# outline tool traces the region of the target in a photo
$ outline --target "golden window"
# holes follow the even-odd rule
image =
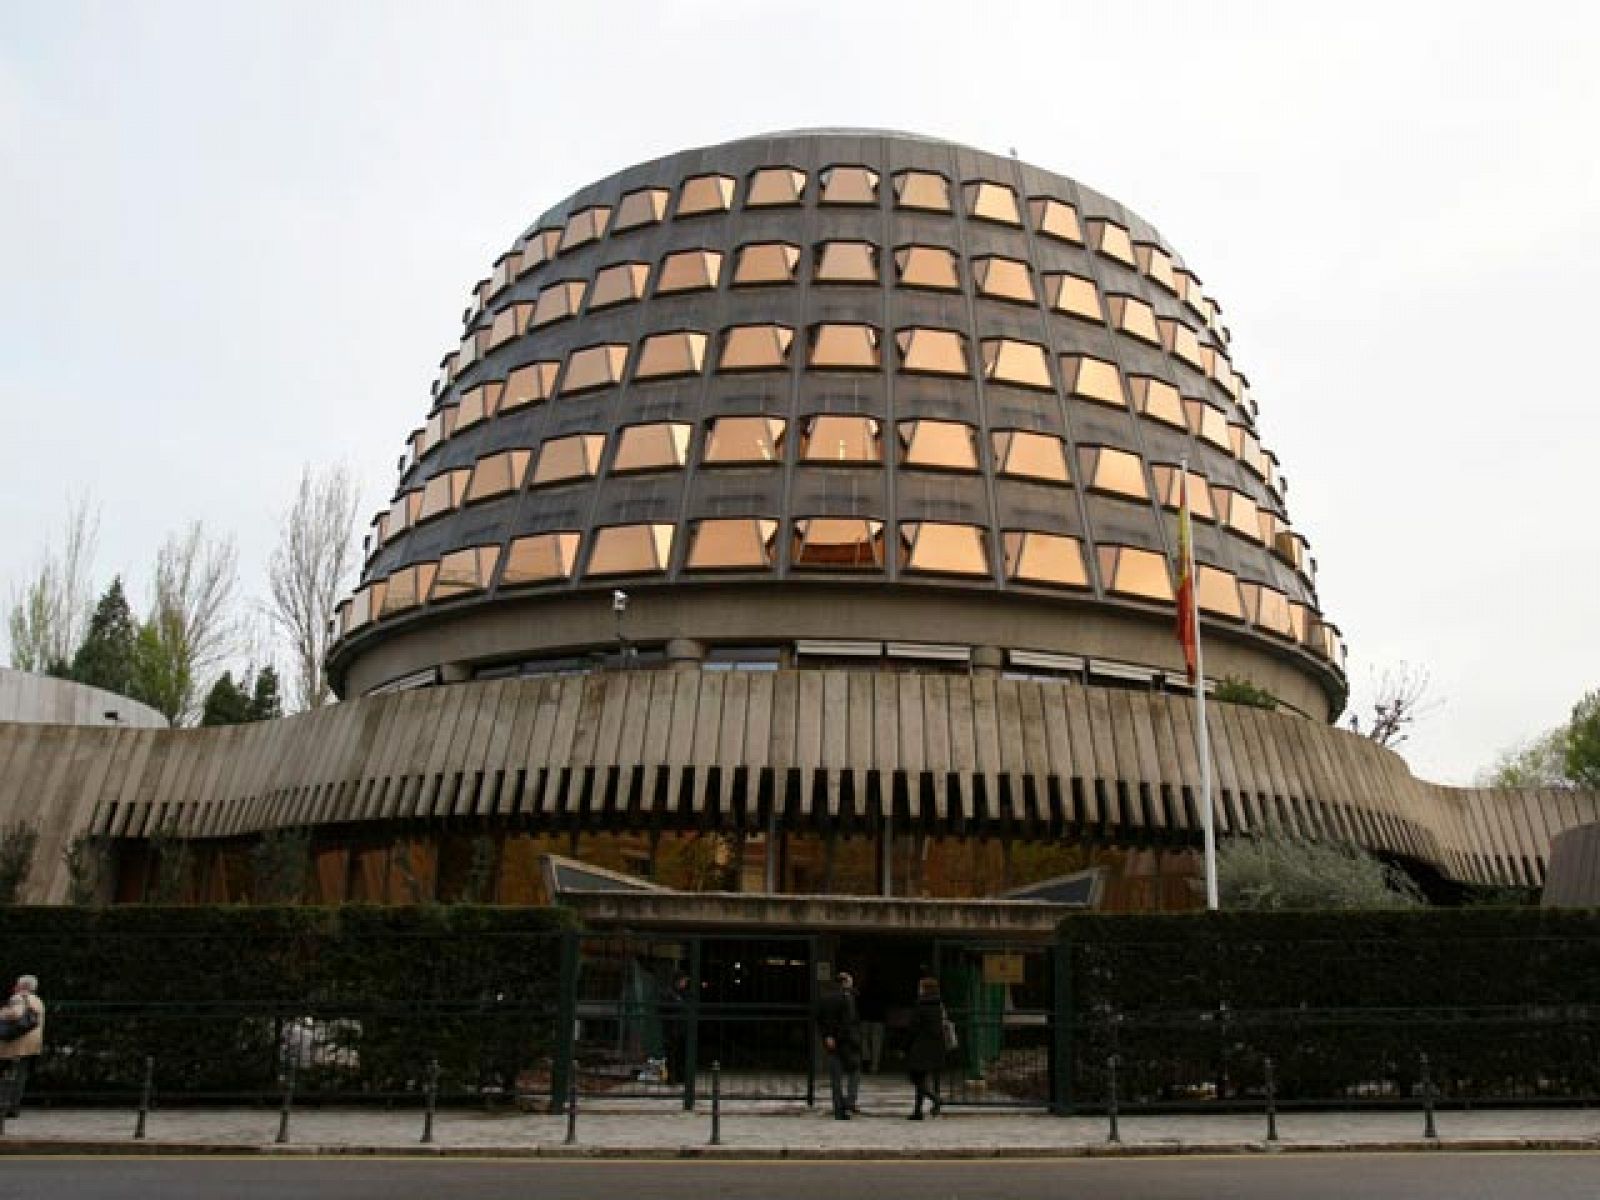
[[[544,229],[535,232],[525,244],[520,254],[517,269],[519,276],[552,259],[557,253],[562,232],[560,229]]]
[[[761,464],[779,461],[782,456],[782,446],[787,424],[783,418],[760,416],[729,416],[717,418],[710,424],[702,459],[703,465]]]
[[[388,540],[390,514],[387,508],[374,515],[371,524],[372,530],[369,541],[374,550]]]
[[[494,317],[488,334],[487,349],[491,350],[495,349],[525,332],[534,307],[532,303],[519,303],[502,308]]]
[[[487,331],[481,330],[469,334],[462,339],[456,357],[454,368],[457,374],[465,371],[479,359],[487,339]]]
[[[1222,411],[1199,399],[1184,397],[1184,404],[1188,417],[1189,427],[1202,439],[1230,453],[1231,447],[1226,416]]]
[[[964,336],[955,331],[916,328],[899,331],[895,337],[900,356],[900,369],[905,372],[964,377],[970,374]]]
[[[920,419],[900,422],[898,429],[901,446],[901,464],[908,467],[927,468],[972,472],[978,469],[975,435],[973,427],[957,422]]]
[[[1259,527],[1262,541],[1269,549],[1274,547],[1277,534],[1283,525],[1279,517],[1267,508],[1263,506],[1258,506]]]
[[[470,482],[466,490],[464,502],[469,504],[516,491],[521,487],[532,453],[525,449],[515,449],[479,458],[473,468]]]
[[[747,325],[731,327],[724,332],[718,370],[731,371],[781,369],[786,367],[794,333],[791,328],[779,325]]]
[[[791,556],[793,565],[798,568],[846,569],[867,569],[882,568],[884,561],[883,522],[871,519],[814,517],[795,520]]]
[[[468,480],[471,474],[469,467],[436,474],[424,484],[421,504],[415,519],[420,523],[458,508],[461,504]]]
[[[1263,541],[1259,509],[1254,500],[1242,493],[1223,487],[1215,487],[1214,492],[1214,505],[1225,527],[1258,544]]]
[[[1153,308],[1145,301],[1126,295],[1113,295],[1107,298],[1114,326],[1122,332],[1153,345],[1161,345],[1161,338]]]
[[[898,281],[901,286],[947,291],[960,291],[956,255],[945,247],[922,245],[908,245],[897,249],[895,257],[898,274]]]
[[[443,555],[439,562],[429,599],[435,602],[485,590],[491,579],[500,554],[499,546],[480,546],[459,550]]]
[[[735,187],[735,179],[726,176],[710,174],[688,178],[683,182],[676,215],[682,217],[725,211],[731,208]]]
[[[978,526],[937,522],[902,522],[899,528],[903,569],[907,571],[974,576],[983,576],[990,573],[983,530]]]
[[[576,434],[548,440],[541,446],[532,481],[533,486],[564,482],[576,479],[592,477],[596,474],[606,439],[603,434]]]
[[[676,331],[649,335],[641,344],[634,377],[639,380],[699,374],[703,369],[708,338],[706,334],[692,331]]]
[[[457,415],[457,408],[453,405],[442,409],[429,418],[424,427],[421,439],[416,443],[417,458],[424,456],[453,434]]]
[[[950,187],[947,178],[936,173],[920,171],[901,171],[894,176],[897,206],[906,209],[947,213],[951,211]]]
[[[770,167],[757,170],[751,175],[745,199],[746,207],[770,207],[796,205],[800,203],[807,178],[805,172],[789,167]]]
[[[1308,641],[1309,635],[1313,622],[1313,611],[1307,606],[1298,602],[1291,601],[1289,605],[1291,636],[1298,642],[1304,644]]]
[[[768,243],[753,243],[740,247],[732,280],[733,287],[793,282],[800,257],[800,247],[789,243],[772,242]]]
[[[438,564],[431,561],[416,564],[403,568],[391,574],[387,579],[385,592],[380,615],[387,616],[419,606],[427,595],[435,576]]]
[[[878,281],[877,248],[871,242],[857,241],[828,241],[818,247],[814,280],[823,283],[874,283]]]
[[[1229,396],[1237,401],[1239,396],[1239,381],[1226,357],[1214,347],[1207,345],[1202,348],[1202,356],[1205,361],[1205,370],[1208,377],[1218,384]]]
[[[1169,319],[1162,319],[1158,322],[1162,345],[1168,352],[1198,371],[1204,372],[1204,361],[1201,344],[1197,333],[1181,322]]]
[[[1103,446],[1081,446],[1078,453],[1083,477],[1091,489],[1126,497],[1147,499],[1149,494],[1140,456],[1131,452]]]
[[[810,353],[808,365],[814,368],[839,369],[875,369],[881,365],[877,330],[871,326],[856,324],[826,323],[812,327]]]
[[[1196,605],[1201,610],[1241,620],[1244,616],[1238,580],[1231,572],[1204,564],[1197,564],[1196,593]]]
[[[459,352],[452,349],[441,361],[439,374],[435,382],[434,390],[435,394],[449,385],[456,375],[456,368],[459,357]]]
[[[596,531],[588,565],[588,574],[592,576],[655,573],[664,572],[669,564],[675,529],[671,523],[647,523],[605,527]]]
[[[1076,317],[1097,321],[1104,319],[1098,291],[1092,279],[1069,273],[1048,273],[1043,276],[1048,303],[1053,311]]]
[[[1243,425],[1230,425],[1230,446],[1234,456],[1264,479],[1268,473],[1268,465],[1258,437],[1253,431]]]
[[[1190,307],[1198,311],[1202,298],[1202,284],[1198,277],[1191,271],[1184,267],[1175,267],[1174,273],[1179,289],[1179,294]]]
[[[1305,539],[1299,534],[1285,528],[1276,533],[1272,545],[1273,552],[1280,558],[1299,571],[1304,572],[1306,568],[1307,553]]]
[[[1179,466],[1168,464],[1153,464],[1152,469],[1158,499],[1164,508],[1178,512],[1181,508],[1184,477],[1184,470]],[[1188,492],[1191,515],[1196,519],[1215,522],[1216,515],[1212,502],[1209,484],[1203,475],[1190,471],[1188,475]]]
[[[604,235],[612,210],[606,206],[590,206],[572,215],[566,225],[560,241],[559,252],[565,252],[598,239]]]
[[[863,416],[827,414],[811,417],[807,424],[800,451],[802,462],[877,463],[882,462],[881,425],[877,419]]]
[[[555,382],[559,371],[559,363],[554,361],[537,361],[512,370],[507,377],[499,409],[503,413],[522,406],[547,400],[554,395]]]
[[[603,344],[574,351],[569,357],[565,374],[561,384],[562,395],[569,395],[617,383],[621,380],[627,359],[628,347],[622,344]]]
[[[1291,618],[1288,597],[1281,592],[1260,584],[1247,582],[1242,584],[1246,611],[1252,623],[1286,637],[1294,637],[1294,629]]]
[[[990,181],[976,181],[965,184],[964,189],[968,215],[972,218],[1015,226],[1022,225],[1014,190],[1006,185]]]
[[[715,288],[719,279],[723,255],[719,252],[696,249],[671,253],[663,260],[656,286],[657,295],[688,292]]]
[[[375,614],[381,607],[385,586],[382,580],[356,590],[349,602],[350,606],[345,623],[345,631],[350,632],[371,622],[374,618]]]
[[[399,494],[392,503],[387,515],[387,536],[392,537],[396,536],[408,528],[415,522],[422,498],[422,491],[418,489]]]
[[[539,291],[531,322],[531,327],[538,328],[576,315],[582,304],[587,284],[581,280],[568,280],[551,284]]]
[[[629,426],[620,431],[612,470],[614,474],[644,471],[681,468],[686,462],[692,426],[686,423],[662,422]]]
[[[1137,243],[1135,247],[1135,257],[1138,267],[1144,274],[1175,295],[1181,295],[1180,285],[1177,278],[1173,259],[1158,246],[1148,243]]]
[[[687,570],[766,569],[774,566],[778,525],[776,520],[760,518],[720,518],[694,521],[686,566]]]
[[[457,410],[455,432],[460,432],[495,415],[505,386],[503,382],[497,381],[478,385],[462,393]]]
[[[1127,407],[1119,373],[1114,363],[1088,355],[1066,355],[1061,357],[1064,379],[1069,395],[1118,407]]]
[[[991,434],[997,472],[1004,476],[1063,484],[1070,482],[1064,444],[1060,438],[1049,434],[1018,430],[999,430]]]
[[[629,192],[623,196],[617,208],[613,228],[618,232],[658,223],[665,218],[671,192],[665,188],[644,188]]]
[[[513,539],[507,548],[505,567],[500,582],[502,587],[533,584],[569,578],[573,575],[580,534],[573,532],[549,532]]]
[[[820,171],[819,176],[821,187],[820,203],[830,205],[871,205],[877,203],[879,179],[878,173],[864,166],[833,166]]]
[[[589,300],[590,312],[607,307],[638,300],[644,295],[649,275],[649,264],[638,262],[615,264],[604,268],[596,274]]]
[[[1065,587],[1088,588],[1090,584],[1080,539],[1074,537],[1033,531],[1004,531],[1002,538],[1006,578],[1021,582]]]
[[[1180,429],[1188,430],[1188,423],[1183,400],[1177,389],[1167,382],[1147,376],[1134,375],[1129,377],[1129,387],[1136,410],[1148,417]]]
[[[1043,347],[1033,343],[1003,338],[983,340],[982,345],[984,378],[991,381],[1044,390],[1053,389]]]
[[[1096,219],[1089,222],[1096,249],[1103,255],[1132,267],[1137,266],[1129,231],[1119,224],[1104,219]]]
[[[1035,230],[1041,235],[1078,245],[1084,242],[1076,209],[1070,205],[1050,197],[1035,197],[1029,201],[1029,207]]]
[[[986,297],[1028,303],[1032,303],[1036,300],[1031,276],[1026,262],[997,256],[974,259],[973,271],[978,293]]]
[[[1165,556],[1158,552],[1126,546],[1101,546],[1097,552],[1102,579],[1109,591],[1139,598],[1171,602],[1173,598],[1173,585]]]

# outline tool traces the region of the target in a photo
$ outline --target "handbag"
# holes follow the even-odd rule
[[[941,1007],[941,1017],[942,1035],[944,1048],[947,1052],[954,1051],[959,1048],[959,1039],[957,1029],[945,1010]]]
[[[0,1042],[12,1042],[20,1039],[39,1027],[40,1020],[38,1010],[31,1004],[25,1004],[22,1016],[14,1020],[0,1019]]]

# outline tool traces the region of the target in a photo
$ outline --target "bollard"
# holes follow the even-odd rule
[[[1109,1102],[1108,1106],[1109,1124],[1108,1143],[1121,1143],[1118,1121],[1118,1076],[1119,1056],[1113,1053],[1107,1060],[1109,1092]]]
[[[1275,1143],[1279,1141],[1277,1129],[1276,1098],[1274,1064],[1271,1057],[1265,1057],[1264,1062],[1266,1106],[1267,1118],[1267,1143]]]
[[[146,1136],[147,1115],[151,1106],[153,1087],[153,1056],[147,1056],[145,1060],[145,1071],[135,1129],[133,1135],[133,1140],[144,1140]]]
[[[294,1058],[290,1056],[287,1063],[284,1094],[280,1116],[280,1122],[275,1141],[279,1144],[286,1144],[289,1140],[290,1120],[296,1080],[296,1064]]]
[[[1438,1136],[1435,1122],[1434,1105],[1434,1093],[1429,1056],[1425,1052],[1420,1055],[1425,1122],[1424,1127],[1424,1139],[1429,1140],[1437,1140]]]
[[[436,1110],[439,1072],[438,1059],[434,1058],[430,1060],[425,1093],[425,1120],[420,1144],[431,1144],[434,1140],[433,1130]]]
[[[576,1055],[573,1055],[569,1069],[569,1092],[567,1108],[567,1124],[564,1144],[573,1145],[577,1143],[576,1124],[578,1104],[578,1065]]]
[[[722,1144],[720,1129],[720,1060],[714,1060],[711,1069],[711,1091],[712,1119],[710,1145],[717,1146]]]

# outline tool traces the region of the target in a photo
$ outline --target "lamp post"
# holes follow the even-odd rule
[[[612,595],[612,609],[615,617],[616,633],[618,648],[619,666],[626,667],[630,658],[631,648],[624,632],[623,619],[628,607],[629,599],[628,593],[619,589],[614,589]]]

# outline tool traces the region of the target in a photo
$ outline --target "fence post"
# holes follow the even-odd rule
[[[682,1104],[684,1111],[692,1111],[695,1106],[698,1062],[702,959],[702,943],[699,936],[694,936],[690,943],[690,961],[689,974],[691,983],[685,1018],[687,1025],[685,1033],[683,1093]]]
[[[1108,1110],[1109,1122],[1108,1143],[1120,1143],[1118,1103],[1118,1077],[1119,1055],[1113,1054],[1107,1057],[1108,1081]]]
[[[813,934],[809,939],[808,1000],[806,1021],[805,1057],[807,1074],[806,1089],[806,1104],[809,1109],[816,1105],[817,1078],[816,1067],[817,1063],[819,1040],[816,1017],[819,1000],[818,968],[819,964],[819,946],[817,937]]]
[[[1067,1116],[1072,1112],[1071,1079],[1072,1047],[1071,943],[1063,937],[1052,947],[1054,996],[1052,1011],[1053,1024],[1050,1048],[1050,1068],[1051,1112],[1058,1116]]]
[[[1438,1136],[1435,1122],[1434,1105],[1434,1093],[1429,1056],[1424,1051],[1420,1056],[1421,1076],[1424,1104],[1424,1139],[1429,1140],[1437,1140]]]
[[[559,972],[554,1056],[552,1064],[550,1112],[558,1114],[563,1111],[567,1096],[572,1090],[571,1081],[576,1076],[575,1057],[577,992],[581,943],[577,932],[567,931],[561,934],[561,952]]]
[[[714,1060],[711,1069],[711,1089],[712,1119],[710,1145],[717,1146],[722,1145],[720,1130],[720,1060]]]
[[[569,1088],[566,1106],[567,1123],[564,1144],[569,1145],[576,1145],[576,1123],[578,1107],[578,1075],[575,1064],[569,1074]]]
[[[1272,1143],[1278,1142],[1276,1114],[1276,1090],[1274,1064],[1272,1059],[1269,1055],[1264,1060],[1267,1122],[1267,1142]]]
[[[279,1127],[274,1141],[278,1144],[286,1144],[289,1140],[290,1122],[296,1079],[296,1061],[292,1054],[288,1058]]]
[[[436,1057],[430,1059],[425,1088],[425,1121],[422,1135],[420,1140],[422,1144],[431,1144],[434,1140],[434,1124],[436,1109],[439,1074],[439,1064]]]
[[[133,1140],[145,1140],[147,1117],[151,1104],[153,1085],[153,1056],[147,1056],[145,1060],[145,1070],[135,1128],[133,1134]]]

